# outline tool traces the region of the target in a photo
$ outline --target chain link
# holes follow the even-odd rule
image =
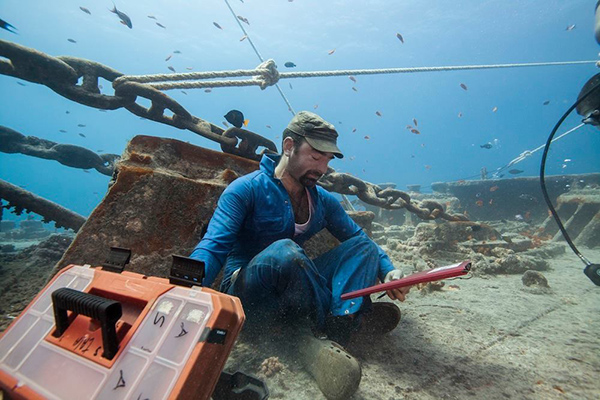
[[[225,130],[191,114],[179,103],[151,85],[130,80],[120,72],[96,62],[69,56],[54,57],[30,48],[0,39],[0,56],[7,59],[0,59],[0,73],[35,83],[43,84],[59,94],[75,102],[100,109],[112,109],[124,108],[138,116],[178,128],[188,130],[219,143],[223,151],[258,161],[264,152],[277,152],[275,143],[253,132],[236,128]],[[336,172],[332,168],[318,183],[327,190],[348,195],[355,195],[366,203],[388,209],[405,209],[426,220],[441,218],[451,221],[467,220],[466,216],[458,214],[452,215],[445,213],[442,205],[433,201],[412,202],[409,195],[402,191],[390,188],[383,189],[378,186],[348,174]],[[0,151],[11,153],[18,152],[43,158],[54,159],[65,165],[85,169],[93,168],[106,175],[110,175],[119,156],[110,154],[98,155],[90,150],[76,146],[59,144],[30,136],[26,137],[6,127],[0,127]],[[259,79],[263,89],[277,81],[279,74],[274,63],[270,60],[258,66],[261,71]],[[97,83],[100,77],[112,83],[115,90],[114,96],[102,94]],[[138,96],[152,101],[149,109],[136,102]],[[173,113],[172,117],[164,114],[167,109]],[[259,147],[265,147],[261,153],[256,153]]]

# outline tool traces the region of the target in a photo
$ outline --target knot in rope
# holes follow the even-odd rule
[[[266,89],[267,87],[272,86],[278,83],[280,75],[275,64],[274,60],[270,59],[259,65],[256,69],[260,74],[260,76],[255,78],[261,83],[259,85],[262,90]]]

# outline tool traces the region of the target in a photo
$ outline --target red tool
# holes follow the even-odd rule
[[[472,261],[468,260],[460,263],[436,268],[416,273],[400,279],[376,285],[366,288],[343,294],[340,299],[345,300],[368,295],[373,293],[395,289],[420,283],[429,282],[455,277],[467,274],[470,270]]]

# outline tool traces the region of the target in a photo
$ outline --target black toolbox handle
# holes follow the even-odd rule
[[[72,311],[76,314],[80,314],[96,320],[100,322],[102,331],[103,349],[103,357],[110,360],[114,357],[119,348],[116,330],[116,323],[122,315],[122,307],[120,302],[68,288],[61,288],[54,291],[51,296],[53,304],[56,329],[54,336],[59,337],[64,333],[70,324],[67,311]]]

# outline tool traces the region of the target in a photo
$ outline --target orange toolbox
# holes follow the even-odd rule
[[[12,323],[0,339],[0,386],[8,398],[77,400],[88,399],[209,399],[214,391],[226,361],[245,319],[240,299],[199,286],[204,274],[203,263],[175,255],[170,279],[145,276],[122,270],[131,254],[127,249],[111,248],[111,258],[101,267],[71,265],[60,271]]]

